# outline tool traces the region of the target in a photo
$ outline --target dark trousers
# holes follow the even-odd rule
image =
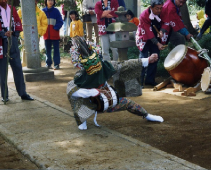
[[[16,88],[17,91],[19,96],[25,95],[26,93],[26,89],[23,74],[21,62],[20,57],[20,52],[18,48],[18,38],[13,36],[12,37],[12,44],[10,52],[10,57],[13,59],[9,59],[9,63],[12,69],[13,73],[14,80]],[[5,56],[5,55],[7,51],[7,47],[8,43],[7,44],[7,39],[3,39],[3,52],[4,56],[3,59],[0,59],[0,77],[1,91],[1,95],[4,99],[5,87],[6,69],[7,59]],[[8,87],[7,90],[7,96],[6,96],[8,99]]]
[[[150,64],[149,64],[147,68],[143,67],[142,69],[141,78],[141,85],[144,85],[144,77],[145,79],[145,84],[154,84],[155,82],[155,77],[157,69],[157,65],[158,61]],[[158,54],[158,60],[159,58],[160,51],[157,46],[157,45],[154,44],[150,41],[152,40],[148,40],[144,47],[145,48],[141,51],[140,52],[139,58],[148,58],[151,54],[155,53]],[[146,79],[145,77],[146,74]]]
[[[209,26],[211,26],[211,18],[209,17],[208,16],[204,23],[200,31],[200,34],[203,35],[205,31],[206,31]]]
[[[47,56],[46,59],[46,65],[51,66],[52,64],[52,55],[51,57],[52,46],[53,44],[54,52],[53,56],[54,66],[61,64],[60,63],[60,59],[59,44],[59,40],[51,40],[47,39],[49,40],[45,40],[46,56]]]

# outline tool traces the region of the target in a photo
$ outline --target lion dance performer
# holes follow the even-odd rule
[[[110,78],[115,74],[121,74],[121,71],[125,71],[129,65],[139,65],[140,67],[145,66],[145,67],[150,63],[156,62],[158,58],[157,54],[153,54],[148,58],[138,59],[134,59],[126,61],[121,62],[113,61],[109,62],[105,60],[103,60],[97,49],[92,46],[87,44],[85,40],[81,37],[74,37],[73,40],[74,48],[71,53],[72,59],[77,67],[82,68],[75,75],[74,79],[68,83],[67,90],[67,95],[72,107],[74,114],[74,116],[80,130],[87,130],[87,125],[86,121],[91,115],[95,114],[94,121],[95,125],[98,126],[96,119],[97,115],[97,112],[112,112],[117,111],[126,110],[137,115],[141,116],[149,121],[163,122],[163,117],[154,115],[148,113],[145,109],[133,101],[124,97],[119,98],[113,87],[108,84],[107,81]],[[104,100],[101,109],[99,109],[99,100],[102,104],[102,99]]]

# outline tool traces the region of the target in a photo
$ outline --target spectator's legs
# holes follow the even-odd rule
[[[24,45],[24,40],[22,40],[20,41],[22,46],[21,53],[22,63],[22,67],[23,67],[27,66],[26,59],[26,57]]]
[[[54,54],[53,58],[54,62],[54,66],[61,64],[60,63],[60,58],[59,45],[59,40],[52,40],[53,45],[54,49]]]
[[[157,65],[158,61],[155,61],[157,62],[151,63],[149,64],[147,70],[147,75],[145,80],[145,84],[157,85],[155,83],[155,78],[157,70]],[[157,46],[158,45],[153,44],[150,40],[149,49],[150,55],[154,53],[158,54],[158,59],[159,61],[159,54],[160,52]]]
[[[93,24],[91,23],[86,23],[86,27],[87,39],[88,41],[92,42],[92,34]]]
[[[17,92],[18,92],[19,96],[25,95],[26,93],[26,88],[23,75],[22,67],[20,58],[20,54],[18,53],[17,52],[17,56],[12,59],[9,60],[11,68],[12,68],[14,80]]]
[[[119,49],[110,47],[111,48],[113,56],[113,60],[116,61],[118,61],[118,55],[119,57],[118,53],[118,50]],[[116,39],[115,34],[108,34],[109,36],[110,42],[115,41]],[[110,44],[109,42],[109,46],[110,46]]]
[[[139,58],[145,58],[149,57],[149,48],[148,43],[146,43],[143,50],[141,52],[140,50]],[[144,81],[147,68],[146,67],[142,67],[141,78],[140,77],[141,83],[142,87],[144,85]]]
[[[95,35],[96,40],[95,40],[98,45],[99,43],[99,38],[98,31],[98,27],[97,23],[92,24],[94,25],[94,29]]]
[[[1,97],[4,98],[5,89],[5,85],[6,71],[6,67],[7,59],[4,55],[2,60],[1,58],[0,61],[0,75],[1,89]],[[7,90],[7,94],[6,98],[8,98],[8,88]]]
[[[111,61],[111,59],[109,53],[109,34],[104,34],[106,35],[101,35],[100,38],[102,49],[102,55],[104,60]]]
[[[200,34],[203,35],[205,31],[209,28],[210,25],[211,27],[211,18],[209,17],[208,16],[204,23],[200,31]]]
[[[45,40],[46,55],[46,65],[50,67],[52,63],[51,52],[52,44],[52,40]]]
[[[63,27],[64,35],[65,37],[68,30],[66,27],[67,27],[67,17],[66,17],[63,22]]]

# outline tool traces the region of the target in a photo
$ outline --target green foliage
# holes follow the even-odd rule
[[[205,0],[195,0],[196,4],[201,7],[204,7],[205,5]]]
[[[165,59],[171,50],[171,45],[170,47],[163,49],[165,50],[160,51],[160,57],[157,67],[157,71],[156,76],[159,77],[159,76],[164,77],[168,77],[169,75],[169,74],[164,67],[164,63]]]
[[[210,34],[205,34],[198,42],[201,47],[205,49],[209,50],[208,55],[211,56],[211,34],[209,33]]]
[[[139,50],[136,46],[134,47],[129,47],[128,50],[127,55],[129,60],[130,59],[135,59],[139,58]]]

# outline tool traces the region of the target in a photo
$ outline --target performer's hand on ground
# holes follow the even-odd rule
[[[158,42],[157,45],[159,50],[164,50],[165,48],[165,46]]]
[[[188,34],[186,37],[187,40],[190,40],[191,36],[192,37],[194,36],[192,34]]]
[[[4,34],[6,35],[4,36],[11,37],[12,33],[12,31],[8,31]]]
[[[157,61],[158,59],[158,55],[155,53],[154,53],[147,59],[149,59],[149,63],[153,63]]]

